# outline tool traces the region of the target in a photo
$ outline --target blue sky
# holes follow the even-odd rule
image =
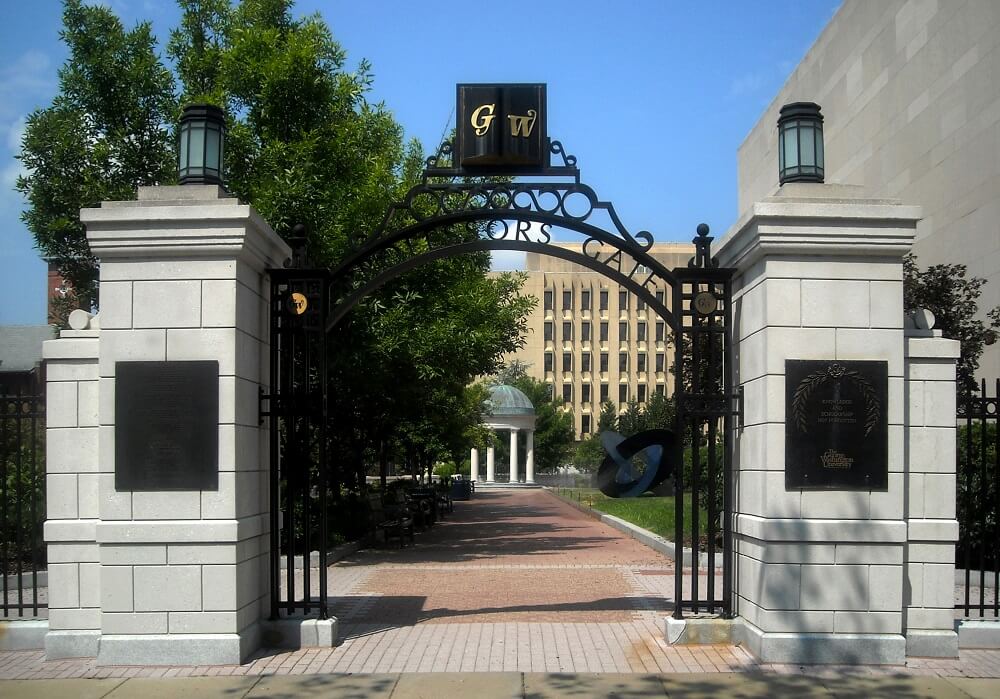
[[[740,0],[638,1],[550,0],[485,2],[356,0],[298,0],[297,14],[321,13],[347,52],[352,66],[363,56],[372,62],[375,78],[371,101],[384,101],[410,136],[432,151],[452,121],[456,82],[547,82],[550,135],[578,157],[584,180],[605,200],[611,200],[629,230],[649,229],[659,242],[691,239],[696,225],[704,221],[719,235],[736,219],[736,149],[840,4],[839,0]],[[60,0],[0,0],[5,20],[0,25],[0,324],[45,323],[46,277],[31,238],[18,216],[24,203],[13,188],[24,118],[34,109],[47,106],[58,89],[57,71],[67,54],[59,39],[61,4]],[[179,16],[172,0],[110,0],[109,4],[128,25],[150,19],[162,43]]]

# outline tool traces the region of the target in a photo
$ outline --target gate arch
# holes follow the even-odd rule
[[[434,181],[441,176],[455,177],[456,170],[437,167],[438,159],[451,150],[447,143],[427,163],[422,182],[411,188],[401,202],[391,207],[377,230],[362,240],[332,269],[308,269],[302,246],[286,268],[271,270],[271,389],[262,396],[261,416],[271,420],[271,616],[317,610],[324,619],[330,613],[326,586],[327,546],[326,495],[330,475],[326,439],[329,385],[327,359],[337,326],[359,302],[385,284],[429,262],[465,254],[497,250],[516,250],[556,257],[593,270],[645,301],[671,330],[674,338],[675,403],[673,463],[675,467],[675,542],[684,541],[684,451],[690,451],[691,555],[675,556],[675,618],[689,610],[732,614],[731,487],[732,419],[735,414],[730,362],[732,269],[721,269],[711,256],[708,226],[698,225],[694,256],[686,267],[667,269],[650,254],[654,236],[644,230],[633,235],[623,226],[612,204],[599,199],[593,189],[581,183],[575,157],[566,155],[560,143],[549,142],[550,153],[563,157],[564,167],[547,169],[542,175],[569,175],[573,180],[558,182]],[[309,565],[304,565],[301,587],[294,578],[296,547],[308,551],[319,548],[319,596],[315,601],[310,594]],[[318,486],[321,521],[318,541],[296,539],[293,517],[309,517],[312,492]],[[583,236],[583,253],[552,245],[553,227]],[[699,520],[702,496],[707,496],[707,539],[702,557]],[[709,584],[703,599],[699,593],[699,562],[707,562]],[[297,313],[290,302],[293,295],[306,297],[306,313]],[[655,298],[658,287],[670,288],[670,305]],[[715,563],[721,558],[721,594],[717,594]],[[691,568],[691,594],[685,595],[683,577]],[[610,229],[594,224],[595,215],[606,215]],[[285,557],[286,588],[281,591],[281,556]],[[706,464],[701,463],[701,442],[707,445]],[[310,473],[315,466],[320,483],[310,483]],[[281,469],[285,461],[296,463],[297,468]],[[576,204],[582,198],[586,208],[580,214]]]

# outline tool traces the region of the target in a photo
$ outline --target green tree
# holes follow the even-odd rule
[[[996,342],[996,329],[1000,327],[1000,305],[986,312],[986,322],[979,318],[979,299],[986,280],[978,277],[966,278],[967,267],[960,264],[945,264],[933,265],[924,270],[919,269],[915,255],[909,253],[904,259],[904,309],[908,312],[923,308],[930,310],[935,316],[935,328],[941,330],[944,337],[957,340],[961,343],[961,355],[957,367],[957,388],[960,394],[977,390],[975,375],[985,345]]]
[[[589,472],[597,471],[605,456],[605,452],[600,439],[602,433],[612,431],[618,431],[618,422],[617,411],[614,403],[609,400],[601,403],[601,410],[596,430],[592,435],[578,444],[574,457],[574,464],[578,469]]]
[[[81,208],[97,206],[102,200],[134,199],[136,187],[174,182],[176,176],[171,125],[176,112],[173,77],[156,56],[155,39],[148,21],[128,31],[107,7],[85,5],[81,0],[65,0],[61,37],[69,51],[69,58],[59,72],[59,92],[51,106],[29,114],[19,157],[28,173],[18,179],[16,187],[26,197],[28,205],[22,217],[43,256],[54,259],[84,308],[97,302],[97,264],[89,249],[78,213]]]

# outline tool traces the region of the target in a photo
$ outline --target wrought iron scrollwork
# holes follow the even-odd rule
[[[708,224],[702,223],[697,226],[696,231],[697,235],[692,241],[696,249],[696,255],[689,260],[688,265],[691,268],[713,269],[719,267],[719,263],[718,259],[711,256],[711,244],[714,238],[709,235],[710,230]]]

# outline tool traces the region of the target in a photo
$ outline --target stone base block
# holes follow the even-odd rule
[[[57,630],[48,632],[45,637],[44,646],[47,661],[65,658],[86,657],[94,657],[98,655],[101,643],[101,635],[100,631]]]
[[[162,634],[140,635],[103,635],[97,660],[97,665],[220,665],[239,664],[259,647],[259,628],[257,624],[238,634]]]
[[[988,621],[970,621],[964,620],[957,623],[958,643],[960,648],[996,649],[1000,648],[1000,620]]]
[[[733,636],[734,641],[744,646],[760,661],[766,663],[797,664],[848,664],[871,665],[901,665],[905,663],[906,649],[906,640],[902,635],[892,634],[777,633],[765,632],[743,619],[737,624]]]
[[[12,651],[41,649],[45,647],[45,640],[49,625],[47,619],[33,619],[29,620],[17,620],[0,622],[0,651]]]
[[[924,657],[957,658],[959,654],[959,638],[957,633],[953,631],[925,630],[909,630],[906,635],[906,656],[911,657]],[[997,629],[1000,631],[1000,624]]]
[[[732,642],[733,634],[733,620],[714,617],[692,617],[679,620],[672,617],[665,617],[664,623],[665,638],[670,645],[703,645],[728,644]]]
[[[338,620],[333,617],[326,619],[320,619],[313,617],[293,616],[275,620],[265,620],[261,622],[262,631],[261,636],[262,644],[267,647],[293,648],[320,647],[328,648],[333,646],[337,638],[338,628]]]

